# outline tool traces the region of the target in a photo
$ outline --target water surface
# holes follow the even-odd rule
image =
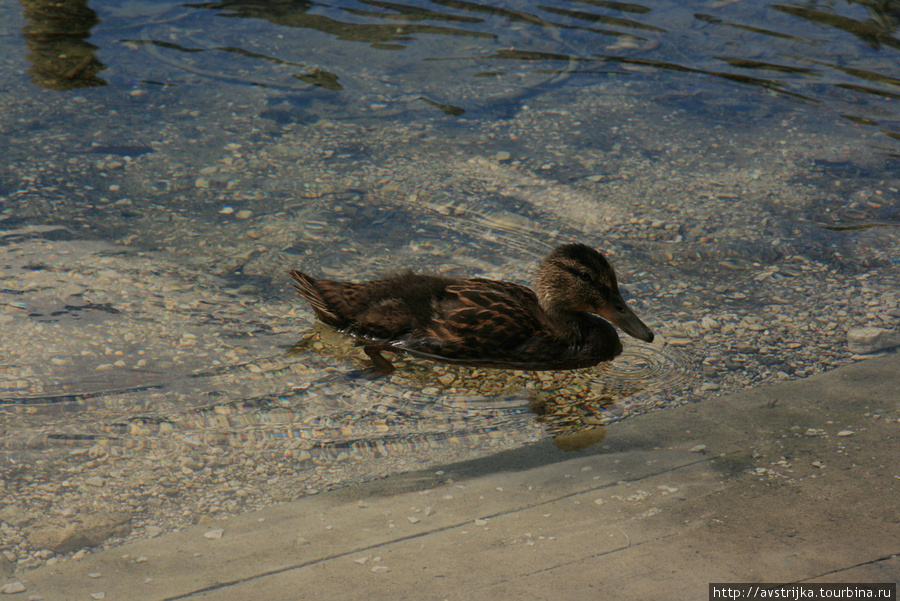
[[[485,455],[552,437],[566,450],[598,443],[627,417],[770,382],[809,376],[853,360],[845,336],[851,326],[898,327],[900,72],[897,3],[841,2],[494,2],[425,0],[414,2],[136,2],[3,5],[0,33],[0,149],[0,330],[3,341],[0,424],[7,490],[23,491],[16,501],[52,512],[87,502],[85,480],[100,477],[106,505],[134,507],[135,537],[153,523],[170,527],[375,477]],[[285,271],[296,267],[327,278],[364,279],[404,268],[532,282],[538,260],[556,244],[578,240],[606,251],[635,310],[660,336],[651,346],[626,338],[623,358],[597,369],[571,374],[484,373],[409,360],[388,379],[368,383],[347,375],[364,365],[358,349],[314,326],[310,310],[290,291]],[[133,503],[137,491],[154,503]]]

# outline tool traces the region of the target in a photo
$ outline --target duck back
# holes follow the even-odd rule
[[[290,271],[299,294],[308,301],[319,319],[325,323],[349,334],[370,339],[389,340],[408,335],[431,321],[434,312],[433,307],[446,297],[446,288],[453,280],[441,276],[429,275],[418,275],[408,271],[384,279],[361,283],[354,283],[315,279],[299,271]]]

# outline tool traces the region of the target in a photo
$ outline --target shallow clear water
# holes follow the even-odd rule
[[[564,450],[596,444],[615,420],[760,384],[810,375],[853,360],[845,335],[852,326],[898,326],[900,73],[897,3],[604,2],[599,0],[543,3],[434,0],[409,3],[373,2],[67,3],[64,10],[38,1],[0,7],[0,149],[0,333],[0,427],[8,490],[25,490],[20,501],[53,508],[81,502],[78,491],[59,482],[96,475],[123,483],[122,465],[135,481],[192,481],[184,497],[166,499],[137,515],[135,524],[183,522],[285,500],[341,484],[513,448],[552,436]],[[625,338],[626,354],[609,365],[573,374],[480,373],[409,360],[388,379],[368,383],[347,375],[364,365],[357,349],[313,327],[311,313],[287,285],[286,270],[295,267],[333,278],[364,279],[407,267],[531,283],[538,260],[558,243],[574,239],[601,247],[613,261],[633,308],[660,336],[651,346]],[[26,476],[58,492],[53,502],[17,485]],[[110,486],[113,506],[129,499],[128,485]]]

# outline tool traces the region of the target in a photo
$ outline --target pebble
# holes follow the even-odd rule
[[[27,591],[26,590],[26,586],[20,581],[13,581],[0,586],[0,594],[15,594]]]
[[[701,453],[705,452],[705,451],[707,447],[705,444],[698,444],[688,450],[690,451],[688,452]]]
[[[222,538],[224,534],[224,529],[213,529],[204,533],[204,538],[211,540],[217,540]]]
[[[855,432],[851,430],[845,429],[845,430],[838,431],[836,435],[840,437],[852,436]]]
[[[705,330],[718,330],[722,325],[716,320],[705,315],[700,322],[701,327]]]
[[[371,572],[376,573],[386,573],[390,571],[390,568],[387,566],[380,565],[378,566],[374,566],[371,568]]]

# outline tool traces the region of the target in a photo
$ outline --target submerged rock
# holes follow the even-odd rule
[[[850,329],[847,335],[849,350],[854,353],[859,354],[868,354],[891,348],[896,346],[900,346],[900,331],[886,329],[874,327],[861,327]]]
[[[65,553],[86,547],[97,546],[109,538],[125,536],[131,532],[131,515],[124,512],[99,512],[91,514],[78,515],[69,520],[59,520],[51,518],[35,525],[28,530],[28,539],[32,547],[40,549],[49,549],[56,553]]]

